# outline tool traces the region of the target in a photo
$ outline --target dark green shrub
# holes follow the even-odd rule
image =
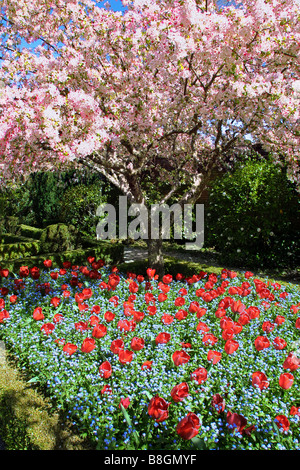
[[[35,222],[38,227],[42,227],[59,222],[59,204],[63,194],[64,188],[63,183],[58,173],[52,172],[39,172],[31,175],[30,180],[28,183],[28,187],[30,192],[31,209],[34,214]]]
[[[30,199],[30,192],[28,186],[28,182],[27,182],[18,186],[10,186],[4,189],[1,193],[2,204],[1,205],[2,214],[5,219],[8,217],[15,217],[18,219],[18,223],[25,223],[29,225],[33,225],[37,223],[32,209],[32,203]],[[9,227],[5,227],[6,232],[12,229]]]
[[[4,219],[4,224],[5,232],[7,232],[11,234],[16,234],[19,222],[19,221],[18,217],[12,216],[6,216]]]
[[[32,173],[25,182],[13,187],[11,186],[1,190],[0,195],[0,219],[8,215],[18,217],[21,224],[42,228],[55,223],[71,223],[67,214],[67,220],[64,220],[62,210],[61,203],[64,199],[64,193],[70,188],[75,188],[79,185],[89,186],[95,184],[98,188],[103,186],[103,194],[109,192],[111,187],[99,174],[84,170],[75,169],[71,170],[50,172],[40,172]]]
[[[33,241],[28,241],[12,243],[0,244],[0,261],[1,261],[26,257],[35,256],[41,252],[40,246],[40,242],[36,240],[31,240]]]
[[[291,267],[299,265],[300,251],[299,239],[300,203],[299,195],[292,184],[288,180],[284,169],[268,160],[255,161],[250,159],[234,171],[216,180],[211,186],[209,205],[205,219],[205,246],[214,246],[220,253],[221,262],[237,265],[273,267],[287,266]]]
[[[39,240],[43,231],[44,230],[35,227],[27,226],[29,225],[20,224],[17,229],[16,232],[17,235],[24,237],[32,238],[36,240]]]
[[[66,190],[60,203],[60,211],[59,218],[64,221],[64,223],[73,225],[82,233],[89,236],[95,237],[96,233],[96,228],[98,220],[96,216],[96,211],[99,204],[107,200],[107,194],[100,183],[88,184],[90,185],[81,184],[71,187]]]

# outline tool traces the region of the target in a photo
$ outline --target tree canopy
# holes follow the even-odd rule
[[[163,184],[157,193],[157,203],[167,203],[175,195],[180,203],[196,201],[205,187],[212,170],[237,157],[236,150],[259,142],[278,161],[284,157],[291,179],[299,184],[299,109],[300,87],[299,63],[300,27],[300,0],[246,0],[238,7],[228,4],[219,9],[214,2],[189,0],[124,0],[125,12],[115,12],[108,7],[100,8],[91,0],[1,0],[1,59],[0,78],[3,84],[0,100],[0,158],[2,178],[9,179],[35,171],[73,165],[83,165],[96,169],[134,202],[149,204],[148,184],[155,185],[159,179]]]
[[[142,200],[138,181],[144,171],[158,164],[169,171],[176,170],[170,189],[174,193],[188,178],[193,193],[197,192],[204,175],[213,165],[219,165],[232,147],[245,144],[245,136],[251,135],[253,140],[262,142],[274,155],[284,154],[290,169],[290,177],[297,180],[299,167],[299,43],[299,0],[247,0],[238,8],[232,5],[218,10],[213,2],[148,0],[122,1],[128,10],[124,14],[99,7],[91,0],[34,0],[30,2],[15,0],[1,0],[1,44],[2,64],[0,72],[2,82],[0,140],[4,176],[11,177],[19,173],[51,168],[63,164],[84,164],[93,166],[135,200]],[[21,49],[22,39],[32,46]]]

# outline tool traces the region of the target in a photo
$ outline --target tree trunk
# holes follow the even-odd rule
[[[148,267],[149,267],[156,270],[156,274],[158,275],[160,280],[161,280],[164,274],[164,260],[162,250],[162,240],[161,238],[157,239],[153,239],[153,241],[150,237],[147,241],[148,249]]]

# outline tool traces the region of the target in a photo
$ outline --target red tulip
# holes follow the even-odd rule
[[[122,350],[124,349],[120,350],[118,354],[119,360],[122,364],[130,363],[132,361],[134,352],[129,350]]]
[[[280,375],[279,382],[279,386],[284,389],[286,390],[290,388],[293,385],[294,377],[292,374],[288,373],[284,373]]]
[[[170,341],[171,337],[170,333],[162,332],[158,334],[155,340],[155,343],[158,344],[166,344]]]
[[[125,397],[127,398],[121,398],[119,405],[119,408],[121,408],[121,404],[126,410],[130,404],[130,400],[129,397]]]
[[[189,361],[190,357],[184,350],[179,350],[181,351],[175,351],[172,355],[172,359],[174,363],[175,366],[178,366],[186,363]]]
[[[81,351],[85,353],[89,353],[93,350],[94,350],[96,346],[95,341],[93,338],[85,338],[83,342],[81,347]]]
[[[263,321],[262,328],[265,333],[269,333],[272,332],[275,326],[274,324],[269,321],[265,321],[264,323]]]
[[[189,312],[192,313],[197,313],[200,308],[200,306],[198,302],[196,301],[192,301],[189,306]]]
[[[231,309],[233,313],[236,313],[240,314],[242,313],[246,310],[246,306],[239,300],[234,302],[231,305]]]
[[[96,324],[93,329],[92,334],[93,337],[98,339],[104,337],[106,335],[107,331],[107,327],[105,325],[101,324]]]
[[[107,384],[101,389],[101,393],[102,395],[105,394],[110,394],[111,396],[112,392],[112,389],[110,385],[108,384]]]
[[[254,319],[259,317],[260,316],[260,312],[259,308],[254,306],[250,306],[250,307],[246,309],[246,313],[248,313],[248,314],[250,318],[250,319]]]
[[[155,314],[157,310],[158,309],[154,306],[149,306],[148,305],[147,310],[150,316],[151,315],[155,315]]]
[[[176,402],[180,402],[184,400],[183,399],[189,395],[189,388],[187,383],[185,382],[184,382],[175,386],[171,391],[171,395],[172,399]]]
[[[275,319],[275,323],[279,325],[285,322],[285,317],[281,315],[277,315]]]
[[[300,407],[295,407],[297,406],[292,405],[290,410],[290,414],[294,416],[296,416],[294,415],[300,416]]]
[[[285,415],[277,415],[274,421],[275,421],[275,423],[279,429],[285,432],[289,430],[290,424],[289,420],[288,419]]]
[[[166,275],[164,275],[162,280],[164,280],[162,281],[166,284],[170,284],[172,281],[173,280],[172,275],[168,274]]]
[[[112,373],[112,369],[111,365],[109,361],[106,361],[102,363],[99,368],[99,372],[100,376],[106,379],[110,377]]]
[[[185,301],[186,302],[184,298],[185,297],[177,297],[174,302],[174,305],[178,307],[178,306],[182,306],[185,305]]]
[[[268,388],[269,384],[268,380],[266,376],[263,372],[257,371],[252,374],[252,385],[255,386],[259,387],[260,391],[261,390]]]
[[[238,430],[236,431],[242,434],[244,429],[247,424],[247,420],[242,415],[235,413],[231,413],[229,410],[227,413],[226,421],[227,419],[227,424],[232,427],[232,428]]]
[[[54,315],[53,318],[54,323],[60,323],[64,318],[62,314],[58,313]]]
[[[287,344],[285,340],[281,338],[277,337],[273,340],[273,345],[275,349],[280,350],[285,349],[283,348],[287,347]]]
[[[69,355],[71,355],[75,353],[77,349],[77,346],[71,343],[66,343],[63,347],[63,351]]]
[[[168,325],[172,323],[174,321],[174,317],[171,315],[164,313],[162,317],[161,318],[162,323],[166,325]]]
[[[131,339],[131,347],[134,351],[138,351],[144,348],[145,344],[145,342],[143,338],[135,337]]]
[[[239,343],[237,341],[230,339],[228,340],[227,340],[224,346],[224,349],[227,354],[232,354],[238,349],[239,345]]]
[[[9,274],[9,270],[7,269],[1,269],[0,272],[1,277],[7,278]]]
[[[41,327],[41,331],[46,335],[50,335],[54,329],[56,327],[52,324],[54,323],[46,323]]]
[[[39,279],[40,275],[40,271],[38,267],[34,267],[30,269],[30,272],[32,279],[36,280]]]
[[[28,266],[21,266],[19,269],[19,273],[21,278],[28,277],[29,275],[29,271],[30,273]]]
[[[110,311],[106,311],[104,315],[104,319],[108,322],[110,322],[114,320],[115,316],[115,314],[114,313]]]
[[[234,321],[230,318],[225,316],[221,318],[220,323],[220,328],[224,330],[229,328],[233,328],[234,324]]]
[[[156,271],[155,269],[147,268],[147,271],[146,271],[149,278],[152,279],[154,276]]]
[[[247,312],[243,312],[240,316],[238,320],[238,323],[243,326],[249,323],[250,321],[250,317],[248,313]]]
[[[223,412],[225,408],[225,402],[224,398],[220,395],[218,394],[214,394],[212,398],[212,407],[219,413]]]
[[[221,353],[217,351],[209,350],[207,355],[207,359],[210,363],[211,361],[213,365],[220,361],[222,357],[222,355]]]
[[[197,311],[196,315],[199,320],[202,316],[204,316],[207,311],[207,309],[205,308],[199,308]]]
[[[188,314],[189,313],[185,310],[181,309],[180,310],[179,309],[175,315],[175,318],[180,321],[186,318]]]
[[[0,323],[2,323],[5,319],[10,318],[9,312],[5,309],[1,311],[0,314]]]
[[[124,343],[122,339],[115,339],[117,340],[113,340],[111,344],[110,349],[114,354],[119,354],[119,353],[123,348],[124,350]]]
[[[155,397],[151,398],[151,399],[148,406],[148,414],[158,422],[160,422],[164,421],[168,418],[169,414],[168,410],[170,403],[168,403],[162,398],[157,395]]]
[[[53,297],[50,302],[52,306],[54,306],[56,309],[60,303],[61,299],[57,297]]]
[[[300,365],[300,359],[292,352],[290,352],[288,356],[285,360],[283,364],[283,368],[286,369],[293,371],[298,369]]]
[[[163,302],[167,300],[167,298],[168,298],[166,294],[162,293],[161,292],[158,296],[158,300],[159,302]]]
[[[81,321],[74,323],[75,328],[77,331],[81,331],[82,332],[87,330],[90,329],[87,322]]]
[[[194,380],[199,384],[207,380],[207,371],[204,367],[200,367],[191,373],[190,378],[192,380]]]
[[[52,267],[52,260],[48,259],[46,260],[44,260],[43,263],[46,268],[48,268]]]
[[[208,333],[202,337],[202,341],[205,345],[206,344],[213,346],[218,340],[218,338],[212,334]]]
[[[200,321],[197,326],[196,329],[196,331],[201,331],[203,333],[207,333],[209,331],[209,327],[206,324],[206,323]]]
[[[146,369],[151,370],[153,361],[146,361],[142,364],[141,369],[141,370],[145,370]]]
[[[231,328],[227,328],[223,330],[222,334],[222,338],[226,341],[232,339],[235,335],[234,330]]]
[[[43,320],[44,318],[44,314],[42,312],[42,308],[40,307],[36,307],[33,313],[33,318],[37,321]]]
[[[264,349],[269,347],[270,345],[270,343],[267,337],[263,336],[258,336],[255,340],[254,345],[255,343],[255,349],[256,347],[257,351],[260,351]]]

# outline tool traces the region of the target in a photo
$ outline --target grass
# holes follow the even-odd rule
[[[19,369],[13,357],[9,357],[6,353],[5,363],[3,360],[0,365],[0,435],[5,444],[5,450],[86,450],[93,449],[92,445],[78,435],[71,423],[64,419],[59,412],[53,410],[51,402],[37,387],[29,382],[26,374]]]

